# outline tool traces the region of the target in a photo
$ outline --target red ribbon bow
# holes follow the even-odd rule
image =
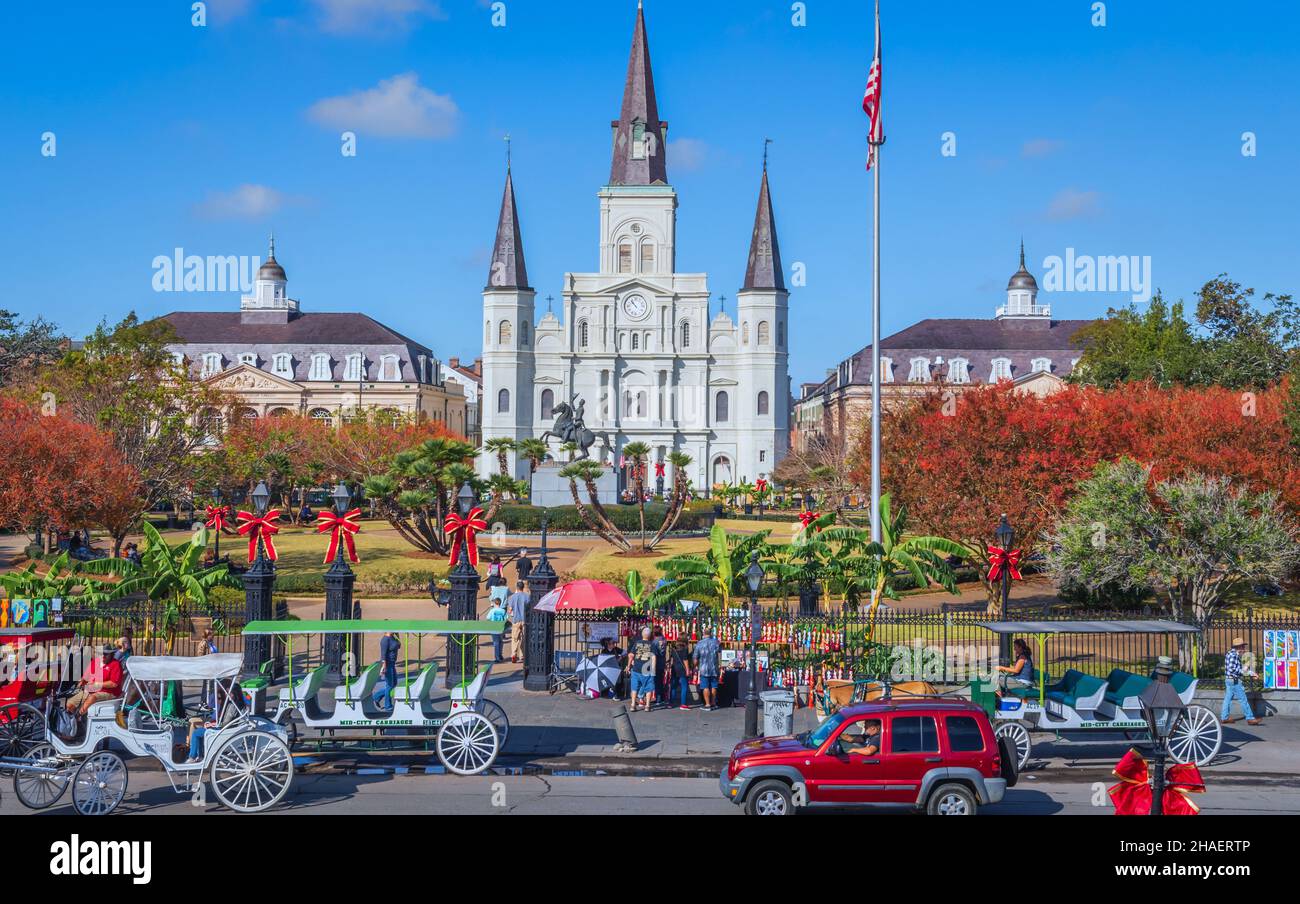
[[[1134,749],[1130,749],[1112,771],[1122,781],[1108,789],[1117,815],[1149,815],[1153,796],[1147,761]],[[1175,764],[1165,770],[1165,788],[1162,798],[1162,812],[1166,815],[1196,815],[1200,810],[1187,795],[1205,792],[1205,785],[1195,764]]]
[[[760,478],[756,481],[756,487],[758,492],[761,493],[766,491],[768,486],[768,481],[764,479]]]
[[[665,464],[662,462],[655,462],[655,477],[665,477]]]
[[[997,546],[989,546],[989,553],[990,568],[988,578],[990,582],[1000,580],[1004,566],[1012,580],[1021,580],[1022,576],[1018,569],[1018,563],[1022,551],[1018,549],[1009,551]]]
[[[227,525],[227,517],[229,513],[229,507],[223,505],[219,506],[206,506],[206,526],[222,532],[224,531]]]
[[[449,564],[453,565],[457,562],[462,542],[466,543],[469,563],[476,567],[478,563],[478,549],[475,535],[488,529],[487,524],[483,517],[483,510],[479,507],[474,507],[465,518],[454,513],[448,515],[445,522],[446,533],[452,537]]]
[[[248,536],[249,540],[248,558],[250,562],[255,561],[257,542],[259,535],[265,547],[267,558],[276,562],[277,556],[272,537],[279,529],[275,522],[281,514],[279,510],[271,510],[261,517],[245,511],[239,511],[236,517],[240,525],[237,530],[238,534]]]
[[[342,515],[327,511],[321,512],[318,516],[318,533],[333,531],[324,561],[328,563],[335,559],[338,552],[340,537],[342,537],[348,557],[352,563],[359,562],[353,536],[360,529],[359,520],[362,511],[358,507]]]
[[[812,523],[821,517],[820,513],[813,511],[805,511],[800,513],[798,517],[804,529],[807,530]]]

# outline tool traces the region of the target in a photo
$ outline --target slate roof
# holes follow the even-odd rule
[[[638,185],[667,184],[665,139],[666,124],[659,120],[643,9],[639,4],[627,72],[620,116],[613,125],[615,129],[610,180],[610,185]],[[653,134],[655,141],[654,153],[635,160],[630,153],[635,121],[643,123],[645,134]]]
[[[529,288],[511,172],[508,168],[503,194],[493,251],[490,264],[487,289],[525,289]]]
[[[785,289],[784,279],[774,214],[770,197],[766,165],[763,171],[743,289]]]

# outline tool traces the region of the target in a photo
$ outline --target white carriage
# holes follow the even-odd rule
[[[242,707],[236,685],[243,658],[237,654],[214,654],[200,657],[133,656],[126,660],[124,697],[92,704],[72,736],[61,734],[54,728],[61,720],[59,706],[49,706],[40,716],[45,737],[29,746],[21,759],[6,759],[2,765],[14,772],[14,793],[24,805],[37,810],[54,805],[70,787],[75,810],[85,816],[111,813],[126,796],[129,769],[116,746],[135,756],[150,756],[160,762],[175,792],[205,795],[205,778],[217,800],[237,813],[261,812],[282,800],[292,785],[294,766],[285,730],[269,720],[252,715]],[[201,756],[190,762],[188,737],[192,727],[188,720],[163,716],[163,689],[171,682],[205,682],[216,705],[203,732]]]
[[[286,687],[280,689],[272,721],[296,739],[298,735],[297,722],[334,740],[396,741],[432,738],[437,757],[447,771],[459,775],[478,775],[491,767],[509,737],[509,721],[504,709],[484,696],[492,666],[478,667],[476,674],[451,688],[445,705],[434,700],[439,668],[437,660],[413,668],[409,658],[412,637],[447,636],[449,644],[461,643],[464,650],[482,634],[502,633],[504,623],[489,621],[385,620],[337,620],[312,622],[259,621],[245,625],[243,636],[276,636],[285,639],[291,663],[293,638],[305,635],[343,635],[344,641],[343,662],[355,662],[358,657],[351,649],[352,638],[393,633],[404,635],[407,659],[397,686],[391,689],[391,708],[379,704],[374,697],[382,677],[382,663],[374,662],[325,692],[330,670],[326,663],[291,678]]]

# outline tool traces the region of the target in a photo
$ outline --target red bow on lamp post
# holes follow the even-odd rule
[[[453,513],[449,514],[445,521],[445,531],[452,539],[449,563],[454,566],[458,558],[462,543],[466,544],[469,564],[476,567],[478,563],[478,551],[476,534],[487,530],[487,525],[482,508],[474,507],[466,517]]]
[[[228,523],[227,520],[230,510],[228,506],[221,505],[219,506],[206,506],[206,526],[212,528],[217,531],[222,532],[226,529]]]
[[[1150,815],[1153,793],[1147,761],[1135,749],[1130,749],[1112,771],[1121,781],[1107,790],[1115,808],[1115,815]],[[1165,770],[1165,789],[1161,798],[1162,812],[1166,815],[1196,815],[1200,808],[1187,796],[1192,793],[1202,793],[1207,789],[1195,764],[1174,764]]]
[[[362,511],[358,508],[340,515],[327,511],[321,512],[318,517],[318,533],[332,532],[324,562],[329,564],[338,554],[341,537],[350,562],[359,563],[353,536],[360,529],[359,520]]]
[[[803,528],[807,530],[811,524],[821,517],[820,513],[813,511],[806,511],[800,513],[798,517]]]
[[[766,491],[768,486],[768,481],[762,478],[758,478],[756,482],[756,488],[759,493],[762,493]]]
[[[1022,550],[1017,549],[1009,551],[1000,546],[988,546],[990,566],[988,579],[991,583],[1001,579],[1004,567],[1012,580],[1022,580],[1018,565]]]
[[[237,530],[238,534],[248,536],[249,543],[248,556],[249,562],[253,562],[256,557],[257,541],[260,537],[265,547],[267,558],[272,561],[277,561],[277,555],[272,538],[280,529],[275,523],[281,514],[280,510],[270,510],[261,516],[245,511],[239,511],[236,517],[240,525]]]
[[[661,478],[665,476],[665,464],[662,462],[655,462],[655,475],[657,478]]]

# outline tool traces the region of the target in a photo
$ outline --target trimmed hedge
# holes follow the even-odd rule
[[[515,505],[502,505],[492,523],[503,523],[508,532],[539,532],[542,512],[547,512],[549,531],[590,532],[592,528],[579,514],[576,506],[559,506],[547,508]],[[615,526],[624,531],[639,531],[640,521],[637,507],[613,504],[604,506],[604,510]],[[686,510],[682,512],[674,528],[675,532],[705,530],[711,522],[711,508],[708,517],[697,511]],[[645,512],[647,533],[657,531],[667,511],[667,506],[659,503],[646,504]]]

